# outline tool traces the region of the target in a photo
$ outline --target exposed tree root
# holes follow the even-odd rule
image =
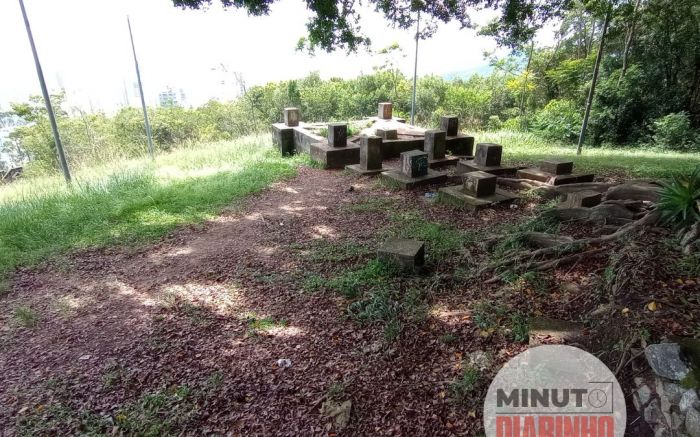
[[[642,217],[621,227],[613,233],[596,237],[584,238],[531,251],[509,257],[488,265],[481,269],[476,276],[480,276],[509,266],[518,265],[520,269],[536,269],[541,271],[553,268],[565,263],[579,260],[587,256],[591,256],[603,251],[603,248],[589,248],[616,240],[637,229],[655,224],[659,219],[660,213],[654,209]],[[542,260],[543,257],[557,256],[554,260]],[[494,282],[495,277],[486,282]]]

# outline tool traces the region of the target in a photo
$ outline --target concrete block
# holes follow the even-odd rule
[[[502,154],[502,146],[497,144],[489,143],[478,143],[476,149],[475,160],[475,164],[486,167],[496,166],[500,166],[501,162]]]
[[[419,267],[423,266],[425,254],[425,244],[421,241],[406,239],[390,239],[383,244],[378,250],[377,255],[378,260],[394,266],[406,271],[411,271]]]
[[[446,131],[446,136],[454,136],[458,135],[459,131],[459,120],[457,116],[441,116],[440,125],[440,129]]]
[[[477,171],[475,172],[470,172],[463,175],[463,182],[464,192],[478,198],[484,197],[492,195],[496,192],[497,182],[497,176],[481,171]]]
[[[291,127],[295,127],[299,125],[300,117],[299,108],[290,107],[288,108],[284,108],[284,125]]]
[[[392,103],[388,102],[383,102],[378,104],[378,118],[388,120],[392,119],[393,108]]]
[[[442,130],[429,130],[425,132],[425,137],[424,150],[428,155],[429,160],[439,160],[445,158],[446,150],[446,132]]]
[[[573,170],[573,161],[560,160],[554,159],[550,159],[548,160],[544,160],[540,162],[539,167],[542,171],[556,175],[572,174]]]
[[[329,145],[333,147],[343,147],[347,146],[347,123],[329,123],[327,127],[328,130],[327,137]]]
[[[428,174],[429,165],[428,154],[419,150],[414,150],[410,151],[404,152],[400,154],[400,165],[401,173],[409,177],[414,178],[425,176]]]

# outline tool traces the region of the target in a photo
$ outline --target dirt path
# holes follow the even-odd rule
[[[180,422],[155,412],[156,419],[178,431],[244,434],[311,434],[331,431],[330,421],[318,412],[326,392],[336,389],[353,402],[352,417],[344,434],[472,434],[479,425],[474,413],[449,403],[445,385],[457,375],[463,346],[447,346],[436,339],[447,330],[457,331],[467,318],[458,310],[446,310],[447,317],[425,324],[426,335],[405,334],[389,349],[381,347],[381,332],[372,327],[363,327],[345,317],[346,302],[331,293],[305,293],[300,286],[306,260],[292,246],[309,240],[349,238],[374,250],[374,233],[387,223],[384,215],[365,214],[359,217],[345,212],[344,206],[359,199],[398,196],[334,173],[304,168],[294,180],[278,184],[246,202],[240,212],[230,212],[211,222],[178,231],[155,245],[135,250],[120,248],[83,252],[61,262],[19,272],[0,312],[0,430],[9,436],[16,432],[17,419],[27,427],[37,421],[45,423],[33,431],[75,432],[85,429],[84,413],[127,429],[132,412],[144,422],[152,410],[143,395],[156,392],[171,401],[179,386],[192,390],[174,414],[192,419]],[[26,307],[39,316],[35,328],[20,328],[13,319],[17,307]],[[283,369],[276,361],[289,358],[293,366]],[[255,331],[255,320],[272,325]],[[420,203],[420,192],[406,201]]]

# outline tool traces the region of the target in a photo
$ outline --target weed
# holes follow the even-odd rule
[[[10,293],[11,289],[11,285],[9,280],[4,280],[0,279],[0,298],[2,298],[6,296]]]
[[[370,260],[357,269],[349,270],[334,278],[328,281],[328,287],[340,293],[350,299],[358,297],[362,292],[365,289],[381,286],[397,273],[397,269],[377,260]]]
[[[366,198],[359,202],[350,204],[344,207],[347,211],[355,213],[363,213],[386,212],[390,211],[393,204],[392,200],[385,198],[372,197],[370,198]]]
[[[341,382],[334,382],[328,387],[326,394],[327,399],[337,401],[339,401],[346,397],[346,390],[347,388],[345,383]]]
[[[511,335],[514,341],[521,343],[527,342],[529,339],[529,322],[526,316],[525,316],[520,313],[512,313],[510,316],[511,331]]]
[[[194,396],[190,388],[184,384],[167,390],[162,390],[143,395],[133,404],[118,411],[116,415],[116,423],[125,435],[156,436],[171,434],[177,430],[181,430],[196,416],[197,412],[194,402]]]
[[[256,336],[263,332],[268,331],[273,329],[287,326],[287,322],[283,320],[278,321],[271,317],[260,317],[253,313],[247,315],[246,319],[248,327],[248,334],[252,336]]]
[[[27,328],[33,328],[37,326],[39,319],[38,315],[31,307],[23,305],[16,308],[13,313],[14,320],[21,326]]]
[[[454,381],[450,385],[450,391],[452,399],[456,402],[460,403],[464,403],[478,386],[480,377],[481,375],[478,369],[472,367],[466,366],[462,371],[461,375]]]
[[[324,278],[317,274],[309,274],[304,280],[302,284],[302,289],[306,292],[314,292],[319,290],[323,288],[326,283]]]
[[[499,326],[499,320],[506,315],[507,310],[503,305],[488,301],[479,301],[476,305],[472,312],[472,319],[478,328],[485,330],[494,329]]]
[[[418,214],[414,213],[403,213],[399,214],[393,214],[391,217],[393,224],[385,237],[408,238],[420,240],[426,242],[426,253],[429,260],[435,262],[443,259],[461,249],[471,236],[446,225],[428,221]]]
[[[439,340],[443,343],[447,344],[451,344],[457,341],[458,337],[453,333],[447,333],[439,337]]]

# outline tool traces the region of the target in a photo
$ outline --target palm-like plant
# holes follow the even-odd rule
[[[681,175],[675,176],[671,182],[665,184],[663,189],[658,207],[665,223],[672,224],[682,228],[691,225],[695,222],[700,220],[700,166],[698,166],[689,176]]]

